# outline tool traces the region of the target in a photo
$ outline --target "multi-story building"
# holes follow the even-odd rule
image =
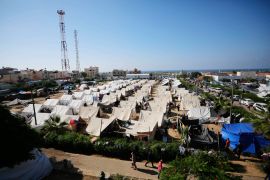
[[[112,75],[116,77],[126,77],[127,72],[128,71],[115,69],[112,71]]]
[[[241,77],[242,79],[249,78],[256,79],[256,71],[239,71],[238,73],[237,71],[237,76]]]
[[[84,70],[87,75],[87,77],[92,78],[96,78],[99,74],[99,68],[94,66],[90,66],[89,68],[85,68]]]

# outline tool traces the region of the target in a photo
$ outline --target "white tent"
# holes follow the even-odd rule
[[[88,87],[88,85],[86,84],[81,84],[79,88],[81,91],[82,91]]]
[[[134,101],[120,101],[120,107],[125,108],[135,109],[136,107],[136,102]]]
[[[117,101],[117,97],[115,93],[111,93],[108,95],[104,95],[102,100],[101,104],[106,105],[110,105],[116,102]]]
[[[157,99],[154,101],[149,101],[149,106],[150,104],[151,111],[162,112],[162,113],[166,113],[167,109],[167,104],[164,100],[163,102],[162,99]]]
[[[88,105],[92,105],[94,101],[93,95],[84,95],[83,99],[82,99],[84,103],[86,103]]]
[[[102,118],[92,117],[86,129],[86,132],[91,135],[94,136],[100,136],[101,133],[115,120],[114,117],[108,118],[110,119],[104,119]]]
[[[74,111],[72,112],[76,113],[79,113],[79,110],[82,105],[83,107],[84,102],[81,100],[72,100],[69,105],[69,107],[71,107]]]
[[[190,110],[192,108],[200,107],[200,101],[198,96],[195,96],[191,94],[186,94],[186,95],[182,97],[182,99],[180,103],[180,109],[183,110]]]
[[[211,117],[210,108],[205,106],[200,106],[202,107],[191,108],[187,113],[187,114],[190,120],[191,119],[199,119],[206,120],[210,118]]]
[[[83,106],[80,108],[79,115],[82,119],[88,123],[89,122],[91,118],[96,117],[99,111],[99,107],[90,106],[86,106],[86,107]]]
[[[84,94],[84,92],[82,91],[80,92],[75,92],[73,93],[73,97],[74,99],[81,100],[83,98]]]
[[[43,104],[43,105],[52,107],[56,106],[59,102],[59,99],[47,99]]]
[[[63,122],[65,121],[64,116],[65,115],[72,115],[74,114],[72,108],[71,108],[67,106],[57,105],[57,107],[56,105],[50,115],[53,116],[58,116],[60,117],[60,121]]]
[[[25,107],[21,114],[21,115],[27,119],[27,121],[31,120],[31,119],[34,114],[33,104],[30,104],[26,107]],[[43,105],[41,104],[34,104],[35,108],[35,112],[37,113],[41,110]]]
[[[61,105],[67,105],[72,101],[73,97],[74,96],[70,95],[64,94],[60,99],[58,104]]]
[[[151,127],[154,127],[155,126],[155,122],[158,123],[158,126],[161,127],[163,123],[164,114],[162,112],[150,111],[146,111],[142,110],[140,114],[139,119],[140,122],[144,122],[145,123]]]
[[[124,107],[126,108],[122,108],[114,107],[113,108],[112,116],[113,116],[117,119],[125,121],[130,119],[132,114],[132,109],[128,108]]]
[[[22,114],[34,114],[33,104],[29,104],[27,107],[26,106],[22,112]],[[36,113],[39,112],[42,107],[42,104],[34,104],[35,108],[35,111]]]
[[[37,126],[35,123],[35,117],[33,116],[32,115],[31,122],[31,127],[36,128],[40,128],[44,126],[45,121],[47,121],[50,117],[50,113],[36,113],[36,116]]]

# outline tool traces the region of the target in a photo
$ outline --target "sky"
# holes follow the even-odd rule
[[[76,59],[74,35],[74,29],[78,30],[78,38],[79,56],[81,69],[91,66],[99,66],[101,73],[115,69],[131,70],[136,67],[144,71],[153,70],[223,69],[239,68],[243,69],[258,68],[270,68],[270,0],[264,0],[172,0],[49,0],[0,0],[0,67],[5,66],[23,69],[28,68],[54,70],[61,70],[61,54],[59,20],[56,10],[61,9],[65,11],[66,39],[70,66],[73,71],[76,67]]]

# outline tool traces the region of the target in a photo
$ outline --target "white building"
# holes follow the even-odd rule
[[[239,71],[238,73],[237,71],[237,76],[240,76],[242,78],[254,78],[255,80],[256,76],[256,71]]]
[[[128,79],[149,79],[150,77],[150,75],[148,74],[127,74],[126,77]]]

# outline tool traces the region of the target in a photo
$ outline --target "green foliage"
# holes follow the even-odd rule
[[[242,107],[233,106],[232,109],[232,113],[239,114],[240,114],[244,117],[246,122],[249,122],[253,120],[253,119],[257,119],[257,117],[252,113],[246,110]]]
[[[34,149],[32,148],[39,147],[41,140],[39,134],[28,126],[23,119],[20,118],[12,115],[9,111],[1,106],[0,107],[0,111],[1,117],[0,124],[1,122],[0,129],[0,135],[2,138],[1,143],[0,164],[0,168],[5,167],[11,167],[23,161],[25,161],[31,158],[32,158],[32,154],[29,152]]]
[[[264,134],[267,138],[270,138],[270,122],[267,118],[263,119],[259,119],[257,118],[250,121],[253,123],[253,126],[257,132]]]
[[[164,143],[159,141],[154,141],[147,143],[142,141],[126,139],[124,138],[102,138],[95,142],[94,146],[95,150],[95,152],[101,154],[105,156],[117,157],[118,158],[125,159],[129,159],[130,158],[130,154],[133,150],[134,151],[138,160],[146,159],[148,150],[151,150],[153,154],[152,153],[153,158],[155,161],[159,161],[162,157],[164,161],[169,161],[175,159],[176,156],[178,152],[178,148],[180,144],[179,142],[168,143]],[[164,150],[163,154],[166,154],[166,156],[162,156],[161,148],[165,149]]]
[[[183,87],[184,87],[189,90],[195,90],[196,86],[192,84],[187,81],[183,80],[185,79],[180,79],[181,82]]]
[[[69,152],[81,153],[85,154],[89,154],[93,153],[93,145],[90,140],[89,137],[89,136],[74,132],[69,131],[61,132],[53,131],[44,136],[44,142],[46,147],[52,147],[63,150]]]
[[[201,76],[203,75],[199,72],[192,72],[190,76],[192,77],[190,78],[199,78],[197,77]]]
[[[64,126],[67,125],[65,122],[60,123],[60,117],[58,116],[51,116],[45,123],[42,129],[41,130],[41,134],[46,137],[49,133],[53,132],[57,132],[59,133],[65,131]]]
[[[213,77],[209,76],[205,76],[204,75],[203,80],[207,82],[212,82],[213,81]]]
[[[81,72],[81,76],[84,78],[88,77],[87,76],[87,73],[85,72]]]
[[[226,173],[226,171],[231,171],[232,169],[227,159],[222,156],[216,154],[210,155],[206,154],[208,153],[200,152],[200,153],[192,155],[182,158],[178,158],[170,163],[168,167],[163,169],[162,173],[161,174],[161,179],[163,180],[167,179],[171,180],[182,179],[186,179],[187,177],[192,175],[200,179],[239,179]]]
[[[153,160],[158,161],[162,158],[165,161],[170,161],[174,159],[178,153],[178,148],[180,144],[179,142],[168,143],[164,143],[159,141],[154,141],[147,143],[142,141],[136,140],[132,140],[125,138],[106,138],[98,139],[93,145],[90,141],[89,136],[73,132],[67,131],[63,132],[57,131],[52,131],[44,136],[44,142],[46,147],[52,147],[70,152],[76,152],[89,154],[94,153],[103,155],[109,157],[114,157],[129,160],[131,151],[134,151],[138,160],[142,160],[147,158],[147,153],[150,149],[153,154]],[[166,154],[166,156],[162,156],[162,153]],[[160,150],[163,148],[163,152]]]

